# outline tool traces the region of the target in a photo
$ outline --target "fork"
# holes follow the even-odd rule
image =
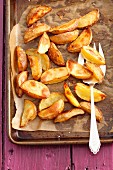
[[[97,126],[95,113],[94,100],[93,88],[96,83],[98,83],[95,79],[92,79],[88,80],[83,80],[84,83],[86,83],[90,85],[91,99],[91,117],[90,132],[89,143],[89,147],[91,151],[92,152],[94,153],[92,154],[97,154],[98,150],[99,151],[101,144],[98,131]],[[79,64],[83,65],[84,63],[84,59],[81,54],[82,53],[79,53],[78,62]],[[100,55],[104,58],[104,54],[100,43],[99,44],[99,51]],[[106,65],[101,65],[100,67],[104,75],[105,75],[106,69]],[[96,47],[95,42],[93,47],[96,51]]]

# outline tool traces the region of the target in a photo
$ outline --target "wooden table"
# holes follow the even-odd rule
[[[3,34],[3,20],[4,22],[3,13],[3,0],[0,0],[0,70],[1,68],[0,75],[0,93],[1,91],[0,100],[1,115],[0,118],[0,168],[4,170],[75,170],[108,170],[113,170],[113,144],[102,144],[100,151],[97,155],[93,155],[89,150],[88,145],[65,145],[59,146],[61,145],[53,146],[21,146],[13,144],[8,138],[7,129],[7,113],[5,113],[5,91],[6,87],[4,87],[4,76],[1,75],[3,75],[4,67],[3,67],[5,62],[3,58],[4,58],[3,51],[3,41],[4,43]],[[2,101],[4,106],[2,109]]]

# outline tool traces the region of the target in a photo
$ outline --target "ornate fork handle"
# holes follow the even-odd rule
[[[92,153],[93,151],[93,154],[96,154],[99,150],[101,145],[99,137],[99,135],[97,127],[96,119],[95,112],[94,101],[93,86],[95,85],[91,84],[90,83],[91,97],[91,118],[90,131],[89,146],[89,147]]]

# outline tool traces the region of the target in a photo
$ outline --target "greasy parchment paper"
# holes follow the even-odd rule
[[[20,130],[33,131],[39,130],[56,131],[62,130],[63,131],[84,132],[85,132],[89,131],[90,121],[90,116],[87,114],[73,118],[63,123],[58,123],[56,124],[52,122],[54,121],[49,121],[47,120],[43,121],[37,116],[34,120],[29,122],[28,125],[22,128],[18,127],[20,126],[20,121],[23,110],[24,99],[29,99],[35,103],[38,109],[38,105],[39,101],[38,99],[34,99],[24,94],[22,98],[18,98],[15,92],[14,83],[15,76],[18,74],[17,71],[15,63],[15,48],[18,44],[19,45],[24,49],[33,48],[37,48],[38,42],[38,38],[27,44],[24,44],[23,37],[25,31],[27,27],[26,26],[26,17],[29,11],[32,6],[29,6],[23,13],[20,19],[19,23],[14,26],[10,34],[10,38],[9,42],[11,55],[11,77],[12,91],[14,99],[15,105],[15,114],[12,120],[12,128]],[[42,18],[40,22],[46,22],[47,24],[52,26],[61,24],[62,23],[69,21],[71,19],[73,19],[85,14],[93,9],[94,8],[84,11],[84,5],[79,6],[76,4],[73,9],[73,12],[72,10],[72,6],[65,6],[64,2],[61,2],[61,7],[53,9],[47,16]],[[58,46],[64,57],[65,61],[69,58],[71,58],[77,60],[77,54],[72,54],[68,53],[66,49],[66,45],[60,45],[62,46]],[[56,91],[64,92],[63,91],[63,83],[57,83],[59,84],[49,85],[48,86],[51,92]],[[113,98],[113,96],[110,92],[112,87],[110,86],[109,88],[108,83],[109,85],[108,80],[105,79],[103,84],[101,85],[101,89],[104,93],[108,88],[108,97],[110,93],[110,98]],[[101,32],[101,31],[105,30],[109,31],[107,27],[106,27],[100,23],[98,23],[92,28]],[[104,116],[103,121],[104,122],[98,123],[98,129],[100,130],[106,126],[107,128],[108,126],[108,118],[106,122],[105,117]],[[67,80],[72,90],[77,80],[71,77]],[[111,103],[113,103],[112,99],[111,101],[104,99],[107,101],[102,101],[100,105],[101,109],[106,102]],[[66,103],[65,105],[65,109],[68,110],[73,107]],[[79,8],[83,10],[83,14],[79,13],[81,12],[76,12]],[[90,3],[86,3],[87,8],[90,7]],[[51,63],[51,67],[58,67],[56,66]],[[51,6],[53,5],[54,8],[54,2]],[[56,1],[56,6],[58,5]],[[105,113],[105,111],[107,110],[103,109]],[[110,108],[111,110],[111,105]]]

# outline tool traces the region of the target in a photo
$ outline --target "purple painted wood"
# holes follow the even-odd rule
[[[73,158],[73,162],[75,166],[75,169],[84,170],[113,170],[113,144],[102,144],[101,148],[100,149],[99,153],[96,154],[98,155],[93,155],[90,151],[87,144],[87,147],[83,146],[85,145],[80,146],[76,145],[78,146],[73,146],[73,152],[72,156]]]
[[[2,64],[3,50],[3,0],[1,0],[0,3],[0,70],[1,68],[0,73],[0,170],[2,167]]]

